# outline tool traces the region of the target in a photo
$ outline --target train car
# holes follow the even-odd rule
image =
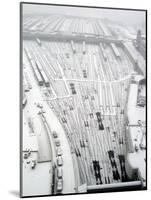
[[[137,63],[138,62],[138,58],[136,52],[137,51],[133,51],[135,50],[132,44],[128,42],[124,42],[123,45],[124,45],[124,49],[125,49],[128,56],[133,63]]]
[[[36,38],[36,41],[40,47],[42,45],[40,39],[38,38]]]
[[[86,45],[84,40],[83,42],[82,51],[84,55],[86,52]]]
[[[24,72],[24,78],[26,81],[26,83],[29,89],[32,89],[32,86],[30,82],[29,77],[27,72]]]
[[[32,57],[30,53],[27,48],[24,48],[25,53],[29,61],[32,60]]]
[[[40,61],[36,61],[36,65],[38,70],[41,75],[44,82],[47,88],[48,86],[49,88],[50,84],[48,78],[45,73],[40,63],[38,62]]]
[[[31,67],[32,65],[32,69],[34,73],[34,74],[39,85],[42,86],[43,84],[43,80],[41,75],[37,67],[36,63],[33,59],[30,61]]]
[[[111,43],[111,47],[116,57],[120,58],[120,54],[115,44],[113,43]]]
[[[30,63],[32,67],[33,70],[37,69],[36,64],[34,60],[31,60]]]
[[[105,61],[107,61],[107,56],[105,50],[102,45],[101,43],[99,44],[101,52]]]
[[[43,84],[43,80],[38,70],[39,69],[34,69],[34,74],[37,80],[39,85],[42,86]]]
[[[36,59],[35,63],[38,70],[38,71],[42,71],[43,70],[41,65],[39,61],[37,60]]]
[[[105,36],[110,36],[111,35],[107,27],[103,25],[105,24],[103,22],[102,23],[100,19],[98,22],[98,23],[101,29]]]
[[[25,94],[25,91],[23,89],[23,99],[22,103],[23,107],[24,108],[27,103],[27,98]]]
[[[50,86],[50,82],[49,82],[48,78],[43,70],[40,71],[40,72],[42,76],[44,82],[47,88],[48,87]]]
[[[76,53],[76,51],[75,46],[73,41],[71,41],[71,47],[74,54]]]

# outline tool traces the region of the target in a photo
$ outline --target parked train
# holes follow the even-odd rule
[[[40,63],[38,62],[40,61],[35,61],[32,57],[31,55],[26,48],[24,48],[25,52],[30,63],[32,67],[34,74],[39,85],[41,86],[45,84],[46,87],[49,87],[50,85],[48,78],[45,73]]]

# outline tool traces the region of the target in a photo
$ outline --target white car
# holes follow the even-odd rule
[[[60,146],[60,140],[56,140],[55,143],[57,147]]]
[[[60,192],[62,191],[63,187],[63,180],[62,179],[58,179],[57,182],[57,191]]]
[[[62,150],[59,146],[57,149],[57,156],[61,156],[62,154]]]
[[[62,166],[63,165],[63,161],[62,156],[58,156],[57,160],[57,164],[58,166]]]
[[[63,171],[61,167],[58,167],[57,170],[57,175],[58,179],[62,179],[63,175]]]

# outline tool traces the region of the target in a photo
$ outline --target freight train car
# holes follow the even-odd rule
[[[36,65],[39,72],[47,88],[48,86],[49,88],[50,84],[48,78],[45,73],[41,65],[38,61],[36,61]]]
[[[73,41],[71,41],[71,47],[74,54],[76,53],[75,45]]]
[[[39,85],[42,86],[43,84],[43,80],[38,70],[36,69],[34,69],[34,74],[36,78]]]
[[[32,61],[30,62],[35,76],[37,81],[40,86],[44,85],[43,84],[43,80],[42,77],[37,68],[36,64],[34,60],[30,60]]]
[[[22,103],[23,109],[27,103],[27,98],[25,94],[25,91],[23,89],[23,98]]]
[[[107,61],[107,56],[104,48],[102,44],[102,43],[99,44],[101,52],[105,61]]]
[[[82,51],[84,55],[86,52],[86,45],[84,40],[83,42],[83,46]]]
[[[36,42],[37,42],[39,46],[41,46],[41,42],[39,38],[36,38]]]
[[[41,74],[44,82],[47,88],[48,87],[50,86],[50,83],[44,71],[43,70],[39,72],[41,73]]]
[[[32,60],[31,54],[29,53],[27,48],[24,48],[25,53],[29,61]]]
[[[113,43],[111,43],[111,46],[114,53],[117,58],[120,58],[120,54],[115,44]]]

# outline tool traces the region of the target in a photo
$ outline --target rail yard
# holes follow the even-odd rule
[[[70,16],[49,15],[43,16],[28,16],[24,16],[22,31],[23,33],[22,52],[23,62],[23,96],[22,100],[23,118],[23,186],[24,196],[37,195],[48,195],[78,193],[84,193],[96,191],[102,192],[104,188],[121,187],[125,187],[144,188],[146,184],[146,120],[145,116],[146,108],[146,60],[137,49],[134,44],[136,43],[137,31],[132,27],[124,27],[105,19]],[[40,187],[37,193],[38,181],[42,182]]]

